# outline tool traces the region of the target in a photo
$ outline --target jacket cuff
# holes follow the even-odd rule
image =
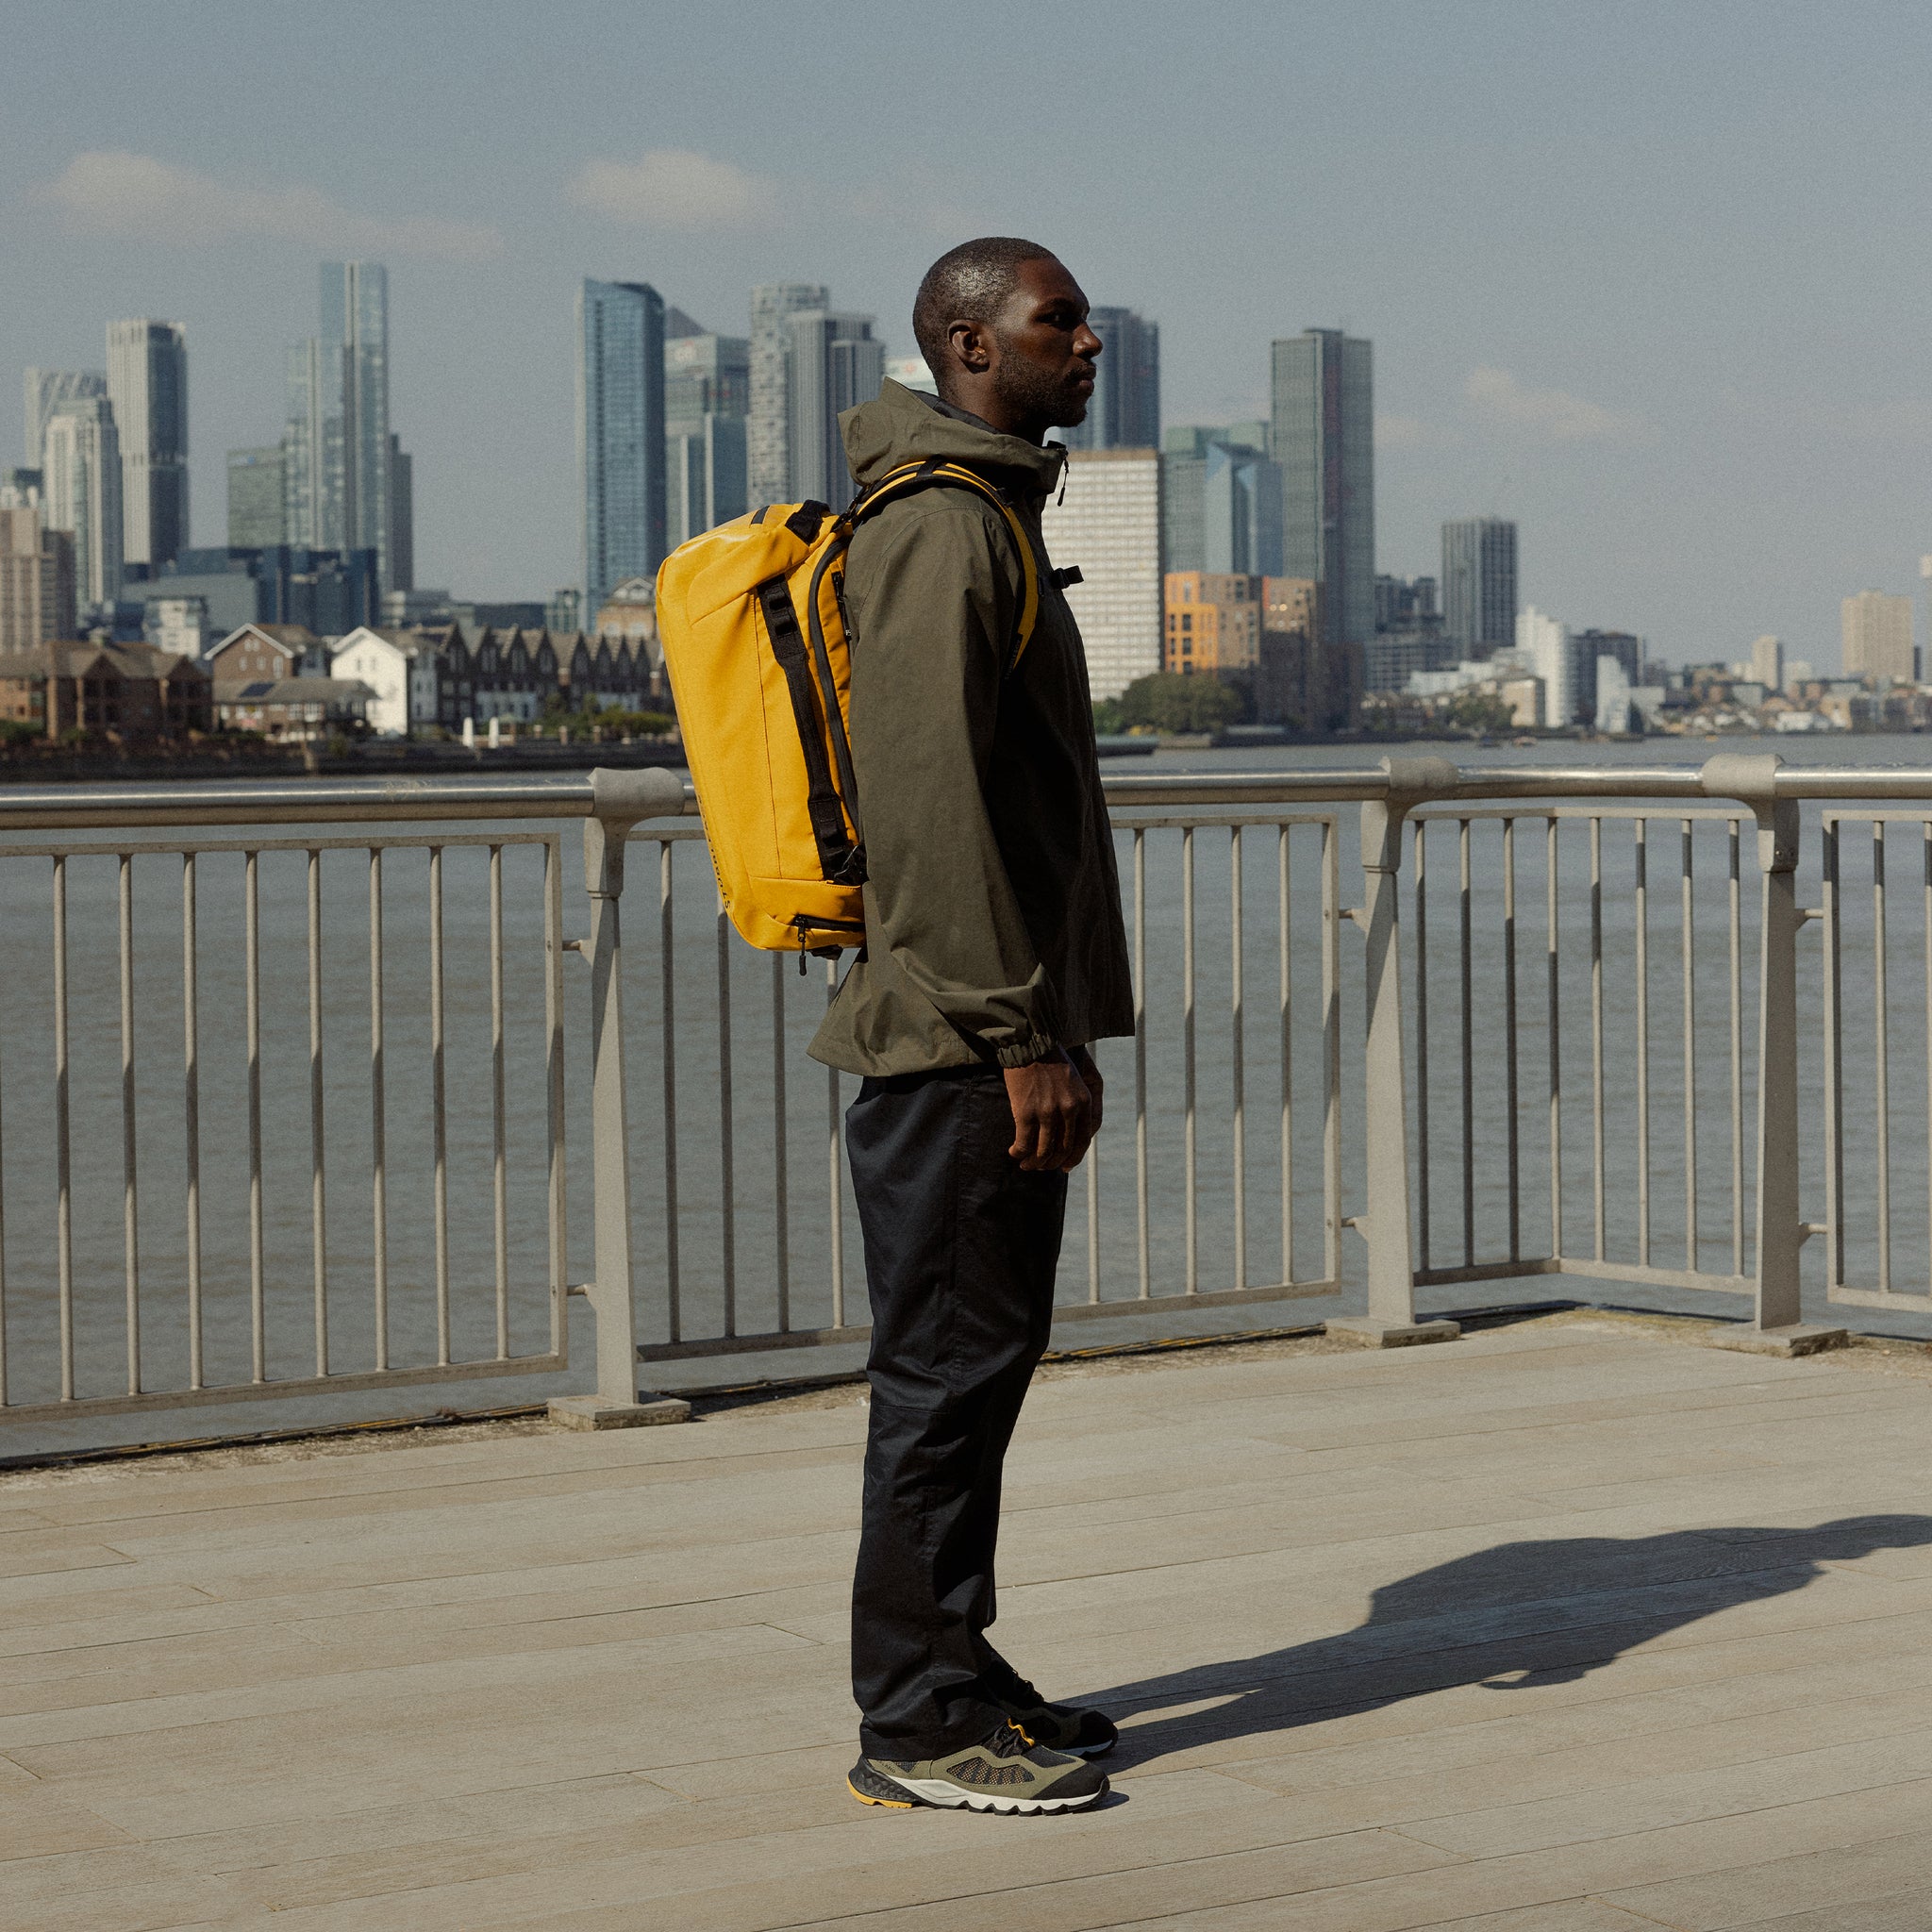
[[[999,1050],[995,1057],[997,1064],[1004,1069],[1014,1069],[1033,1064],[1055,1056],[1060,1051],[1058,1042],[1046,1034],[1035,1033],[1024,1041]]]

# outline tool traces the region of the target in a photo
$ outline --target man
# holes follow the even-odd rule
[[[1068,1180],[1101,1124],[1102,1086],[1090,1043],[1133,1030],[1130,974],[1080,637],[1040,540],[1040,510],[1065,460],[1047,430],[1083,420],[1100,350],[1081,289],[1051,252],[1023,241],[988,238],[954,249],[931,267],[918,291],[913,327],[940,393],[929,399],[895,384],[841,419],[851,470],[862,487],[910,461],[939,457],[969,467],[1002,491],[1028,531],[1041,587],[1038,623],[1016,664],[1024,560],[999,509],[965,488],[930,488],[887,504],[853,536],[844,583],[852,667],[850,737],[866,843],[865,941],[810,1049],[821,1060],[865,1077],[846,1124],[874,1320],[863,1524],[854,1592],[853,1680],[863,1724],[851,1790],[865,1803],[1059,1812],[1097,1803],[1108,1787],[1094,1764],[1117,1735],[1103,1714],[1049,1704],[986,1640],[995,1610],[993,1566],[1003,1458],[1049,1326]]]

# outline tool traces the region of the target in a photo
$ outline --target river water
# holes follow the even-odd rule
[[[1738,926],[1742,1049],[1733,1084],[1728,831],[1720,818],[1693,824],[1688,1109],[1678,819],[1647,825],[1647,976],[1638,974],[1635,837],[1626,816],[1606,825],[1601,850],[1602,1154],[1597,1153],[1589,826],[1567,822],[1557,841],[1556,1098],[1553,1104],[1545,824],[1521,820],[1514,832],[1516,1005],[1513,1082],[1504,1021],[1508,987],[1503,827],[1478,821],[1469,838],[1470,1003],[1461,993],[1461,855],[1454,824],[1428,832],[1425,939],[1428,1261],[1548,1254],[1558,1207],[1567,1254],[1595,1253],[1601,1174],[1604,1257],[1667,1268],[1749,1267],[1749,1126],[1755,1086],[1756,862],[1747,827]],[[838,1083],[804,1056],[825,996],[824,968],[800,976],[730,941],[722,1000],[715,898],[701,846],[672,848],[668,1021],[658,845],[634,845],[625,901],[634,1208],[643,1338],[669,1336],[674,1269],[683,1335],[718,1333],[729,1280],[738,1328],[776,1326],[783,1294],[794,1326],[833,1319],[840,1254],[830,1185],[834,1109],[854,1084]],[[1145,833],[1147,1031],[1145,1279],[1153,1293],[1320,1280],[1324,1271],[1322,849],[1320,824],[1289,833],[1287,1052],[1281,1008],[1280,844],[1272,826],[1240,835],[1242,993],[1237,1047],[1231,833],[1194,836],[1194,1217],[1189,1217],[1184,907],[1181,835]],[[263,851],[258,858],[259,1200],[251,1199],[245,859],[212,850],[195,861],[203,1378],[247,1380],[258,1215],[265,1368],[271,1378],[312,1374],[317,1362],[308,850]],[[1845,835],[1842,940],[1846,1224],[1851,1278],[1870,1284],[1882,1265],[1875,1231],[1879,1101],[1887,1108],[1893,1286],[1924,1290],[1928,1271],[1926,940],[1929,898],[1922,831],[1890,831],[1885,1053],[1874,1028],[1872,841],[1868,825]],[[15,1403],[59,1392],[55,842],[23,837],[0,858],[0,1181],[4,1182],[8,1391]],[[74,1385],[80,1394],[112,1394],[128,1379],[118,858],[90,854],[66,862]],[[135,856],[128,870],[141,1373],[145,1386],[179,1388],[189,1370],[188,1145],[182,860],[167,851]],[[417,827],[367,830],[404,841],[382,857],[382,1141],[388,1360],[432,1362],[439,1345],[429,839]],[[332,1368],[371,1367],[379,1344],[367,842],[324,852],[319,867],[324,1241]],[[502,853],[505,1307],[512,1353],[541,1351],[549,1336],[544,865],[546,837],[559,840],[562,933],[587,930],[575,824],[525,826]],[[498,1322],[487,845],[445,843],[441,859],[449,1353],[458,1360],[493,1354]],[[575,1303],[577,1368],[560,1374],[9,1428],[0,1451],[277,1427],[323,1415],[418,1413],[532,1399],[588,1382],[591,1324]],[[1142,1278],[1132,1041],[1104,1042],[1109,1122],[1099,1147],[1097,1191],[1076,1174],[1061,1300],[1138,1293]],[[562,961],[569,1279],[590,1274],[589,972],[573,953]],[[1359,1211],[1361,939],[1350,924],[1337,934],[1341,1213]],[[1816,924],[1800,938],[1806,1215],[1823,1219],[1823,951]],[[1471,764],[1695,762],[1771,741],[1410,748]],[[1159,755],[1130,769],[1350,768],[1381,749],[1348,746]],[[1361,1243],[1343,1231],[1341,1297],[1201,1309],[1190,1325],[1249,1329],[1338,1311],[1358,1293]],[[1932,763],[1917,739],[1777,741],[1790,762]],[[840,1354],[660,1363],[647,1373],[661,1385],[844,1365]],[[843,1305],[847,1320],[863,1320],[862,1265],[849,1192],[842,1191]],[[1357,808],[1333,811],[1341,904],[1358,905]],[[1547,1281],[1427,1291],[1437,1307],[1555,1291]],[[1710,1309],[1733,1306],[1707,1293],[1598,1287],[1630,1303]],[[1140,1332],[1134,1319],[1069,1325],[1068,1346]],[[1819,840],[1807,825],[1801,891],[1819,899]],[[1732,1191],[1734,1118],[1745,1122],[1741,1200]],[[1807,1247],[1808,1292],[1822,1298],[1824,1242]],[[667,1049],[675,1124],[675,1175],[667,1160]],[[1932,1324],[1890,1311],[1876,1324],[1917,1333]],[[1636,1052],[1640,993],[1647,999],[1650,1050]],[[1552,1189],[1552,1116],[1560,1129],[1561,1189]],[[1282,1072],[1291,1085],[1284,1188]],[[722,1102],[729,1015],[730,1126]]]

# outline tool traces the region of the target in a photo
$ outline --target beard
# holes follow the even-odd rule
[[[1000,401],[1011,413],[1036,422],[1042,427],[1077,425],[1085,420],[1091,399],[1077,389],[1078,377],[1071,373],[1049,371],[1001,342],[1002,357],[995,374],[994,390]]]

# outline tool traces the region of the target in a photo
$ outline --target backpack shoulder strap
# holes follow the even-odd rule
[[[1040,579],[1036,553],[1016,509],[994,485],[967,466],[934,457],[892,471],[863,493],[844,514],[851,526],[889,501],[933,486],[970,490],[995,507],[1005,518],[1018,552],[1023,576],[1021,609],[1017,620],[1015,645],[1006,672],[1009,676],[1028,647],[1039,619]]]

